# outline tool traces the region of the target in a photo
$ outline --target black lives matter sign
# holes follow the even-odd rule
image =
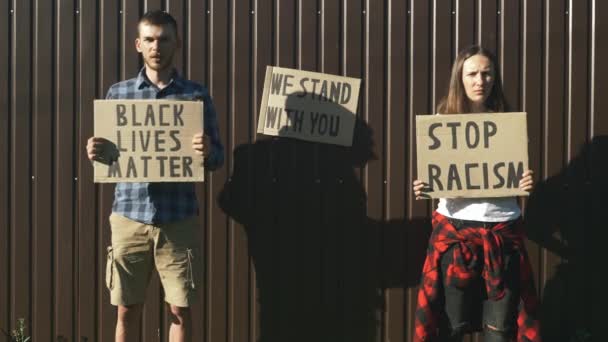
[[[269,66],[267,68],[258,124],[258,132],[266,135],[288,137],[302,140],[347,146],[352,145],[361,79],[352,78],[299,70]]]
[[[94,136],[107,139],[110,143],[104,151],[102,157],[104,162],[94,162],[94,181],[100,183],[131,182],[181,182],[204,181],[203,157],[196,155],[192,147],[192,139],[195,134],[203,131],[203,102],[197,101],[137,100],[95,100],[94,105]]]
[[[485,113],[478,114],[434,115],[420,115],[416,116],[417,152],[417,178],[429,184],[430,191],[426,193],[432,198],[477,197],[505,197],[529,194],[518,189],[519,181],[524,171],[528,169],[528,147],[526,113]]]

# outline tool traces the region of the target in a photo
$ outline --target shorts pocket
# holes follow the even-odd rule
[[[195,268],[196,260],[196,253],[194,249],[188,248],[187,251],[187,280],[188,284],[192,290],[196,290],[196,278],[195,274],[196,272]]]
[[[113,247],[108,245],[107,249],[107,253],[106,272],[106,285],[109,290],[113,290],[114,272],[114,258]]]

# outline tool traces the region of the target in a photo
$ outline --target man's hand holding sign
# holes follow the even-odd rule
[[[488,113],[486,114],[440,115],[421,115],[416,117],[417,127],[418,179],[414,183],[414,191],[417,199],[425,198],[476,197],[499,197],[519,195],[527,195],[532,188],[532,171],[528,170],[526,113]]]

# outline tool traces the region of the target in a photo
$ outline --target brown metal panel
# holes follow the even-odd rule
[[[254,288],[251,292],[252,301],[250,311],[250,325],[251,329],[250,338],[254,341],[272,339],[276,332],[270,329],[276,327],[277,317],[276,311],[278,299],[274,294],[278,292],[279,283],[273,279],[274,266],[279,262],[275,257],[278,247],[272,243],[275,232],[279,229],[274,218],[267,214],[255,215],[255,222],[244,222],[246,227],[249,253],[253,263],[253,269],[251,275]],[[240,158],[245,164],[245,171],[248,179],[263,176],[263,186],[273,186],[277,184],[272,182],[274,174],[257,174],[258,168],[254,161],[258,155],[257,151],[260,144],[256,138],[257,120],[265,78],[266,66],[275,64],[273,59],[275,55],[274,51],[275,45],[274,39],[275,21],[273,16],[274,4],[273,0],[256,0],[253,5],[254,14],[252,52],[252,91],[253,125],[250,129],[251,134],[256,141],[248,148],[235,150],[232,164],[236,170]],[[244,190],[250,195],[245,197],[252,212],[262,212],[257,200],[254,201],[254,185],[247,185]],[[272,194],[268,193],[260,198],[262,205],[267,205]],[[271,146],[269,143],[261,146]]]
[[[77,49],[76,71],[77,79],[76,105],[77,115],[74,122],[78,134],[75,138],[75,149],[74,162],[77,167],[76,181],[79,201],[74,204],[77,215],[77,247],[78,255],[76,263],[77,275],[77,314],[78,320],[76,332],[76,340],[94,340],[98,322],[96,312],[96,293],[104,289],[105,279],[97,279],[98,272],[91,271],[98,265],[97,260],[105,260],[105,249],[97,249],[97,234],[91,234],[93,225],[88,224],[94,216],[95,200],[94,186],[91,181],[93,177],[92,166],[85,153],[84,148],[93,131],[93,101],[96,97],[98,57],[96,53],[98,43],[96,18],[97,14],[97,1],[80,1],[76,12],[78,29],[75,45]]]
[[[591,22],[590,29],[591,58],[590,91],[590,110],[591,116],[590,121],[591,151],[591,165],[592,203],[591,217],[592,229],[591,237],[593,241],[604,241],[595,237],[606,231],[602,228],[605,227],[603,216],[605,205],[605,192],[608,187],[605,176],[607,168],[605,155],[608,138],[608,116],[605,111],[608,106],[608,78],[608,68],[605,62],[608,57],[608,47],[605,43],[605,38],[608,33],[608,22],[605,18],[608,11],[608,1],[592,0],[591,5],[590,17]],[[593,300],[592,305],[592,312],[591,331],[602,331],[604,301]],[[602,250],[596,242],[591,244],[589,249],[593,251],[594,260],[601,260],[600,254]],[[600,290],[599,275],[593,275],[593,294]],[[597,265],[597,261],[592,261],[590,265]]]
[[[237,146],[250,143],[252,139],[249,133],[253,122],[250,105],[251,101],[252,66],[250,62],[252,44],[251,39],[251,33],[253,14],[250,9],[248,0],[233,0],[231,6],[231,26],[232,33],[230,50],[232,55],[230,68],[231,86],[229,119],[225,118],[231,130],[231,139],[225,138],[227,151],[231,151]],[[228,223],[230,260],[229,269],[229,293],[228,297],[229,329],[227,340],[237,342],[250,340],[249,317],[249,305],[252,300],[249,295],[251,287],[250,280],[250,265],[246,231],[243,226],[234,222]],[[227,170],[232,163],[226,163]]]
[[[592,23],[591,42],[593,55],[591,56],[592,60],[591,69],[592,85],[591,94],[592,98],[591,103],[591,136],[604,136],[608,135],[608,115],[605,114],[605,110],[608,106],[608,78],[604,76],[608,74],[608,65],[604,61],[608,60],[608,46],[604,43],[608,33],[608,20],[602,20],[608,11],[608,3],[604,1],[594,0],[592,4]]]
[[[589,24],[589,3],[585,1],[570,1],[568,11],[569,27],[570,27],[568,40],[568,67],[567,123],[569,134],[567,143],[568,147],[566,151],[567,158],[571,160],[579,153],[587,141],[588,133],[588,102],[590,92],[588,87],[589,71],[589,46],[588,42],[589,32],[588,28]]]
[[[492,51],[496,51],[497,47],[497,14],[498,10],[497,3],[500,0],[478,0],[477,6],[478,10],[477,11],[479,16],[477,20],[477,44],[478,44]]]
[[[325,146],[320,143],[310,161],[317,170],[314,171],[321,181],[320,192],[309,192],[309,200],[314,201],[320,199],[320,212],[318,218],[319,223],[305,236],[311,239],[300,242],[304,249],[310,246],[319,250],[318,255],[301,253],[307,258],[301,261],[307,273],[311,278],[302,283],[303,287],[316,289],[314,276],[318,276],[322,281],[320,293],[312,292],[307,296],[318,297],[319,307],[307,306],[307,310],[322,312],[318,317],[320,322],[311,322],[318,331],[314,336],[322,335],[328,340],[339,340],[343,334],[342,309],[343,295],[341,291],[342,275],[342,239],[344,234],[351,234],[361,230],[361,224],[349,224],[347,220],[348,215],[352,216],[353,212],[347,209],[347,203],[353,200],[349,194],[361,184],[343,181],[352,171],[343,148],[336,146]],[[322,72],[332,74],[340,74],[341,60],[340,39],[341,23],[340,0],[325,0],[319,2],[318,15],[318,45],[319,67]],[[312,27],[315,23],[303,23],[305,27]],[[320,270],[314,265],[318,261],[322,266]],[[311,312],[304,312],[304,317],[310,316]],[[307,30],[312,35],[316,32]],[[313,18],[314,12],[308,17]]]
[[[192,80],[206,85],[206,67],[208,59],[207,57],[208,27],[208,15],[206,11],[207,6],[205,1],[189,0],[187,14],[187,23],[183,22],[184,28],[184,41],[187,41],[188,50],[186,56],[185,68],[188,70],[187,77]]]
[[[201,206],[206,214],[205,221],[208,237],[205,249],[207,266],[207,275],[205,279],[207,283],[207,296],[206,300],[208,312],[206,313],[207,321],[205,333],[208,341],[226,341],[228,310],[226,306],[228,298],[228,276],[227,267],[228,263],[227,254],[228,240],[225,215],[213,205],[226,176],[226,169],[224,168],[206,175],[206,195],[205,202]],[[229,58],[227,58],[229,37],[229,2],[221,0],[214,0],[209,3],[211,13],[210,26],[211,39],[210,46],[209,84],[218,116],[220,133],[223,142],[227,141],[229,134],[227,115],[229,110]]]
[[[317,339],[326,326],[325,321],[334,312],[324,296],[327,282],[323,277],[326,265],[323,264],[325,246],[333,233],[324,230],[323,194],[330,184],[325,172],[326,168],[320,166],[326,148],[317,144],[283,138],[272,139],[271,157],[276,178],[275,195],[278,203],[276,217],[277,226],[274,255],[278,260],[276,278],[278,285],[277,298],[271,314],[276,317],[276,326],[263,326],[262,334],[275,337],[277,341],[283,340],[300,341]],[[321,62],[323,47],[319,44],[323,38],[322,24],[323,6],[318,7],[314,4],[304,4],[298,9],[296,1],[276,1],[277,27],[277,64],[296,69],[298,61],[302,63],[318,69]],[[260,283],[260,290],[265,291],[267,300],[269,293],[262,287],[273,288],[267,283]],[[333,328],[326,332],[329,337],[334,335]],[[306,40],[296,41],[303,35],[309,35]],[[294,298],[293,293],[304,294]],[[316,55],[319,62],[313,61]],[[265,304],[262,300],[262,312]],[[311,28],[316,22],[316,29]]]
[[[501,5],[500,16],[501,33],[500,36],[499,61],[503,78],[503,90],[508,102],[514,110],[520,110],[520,98],[521,94],[520,77],[521,73],[520,60],[520,32],[521,28],[520,17],[520,1],[502,1]]]
[[[572,330],[590,328],[592,303],[595,297],[590,282],[579,281],[584,275],[593,273],[593,265],[589,250],[595,229],[592,225],[593,214],[591,210],[593,202],[594,184],[590,183],[590,175],[595,166],[588,161],[594,161],[588,157],[591,149],[588,141],[589,101],[589,19],[590,7],[588,1],[569,1],[566,8],[568,33],[566,65],[570,66],[565,70],[566,82],[566,146],[563,154],[568,163],[561,172],[561,179],[565,181],[567,187],[564,192],[563,203],[568,210],[562,211],[563,220],[559,224],[560,234],[568,245],[570,255],[564,256],[568,261],[568,266],[563,261],[557,269],[554,277],[547,280],[554,284],[558,281],[563,287],[565,296],[552,296],[548,283],[545,289],[545,302],[553,308],[557,308],[558,303],[565,309],[562,318],[569,322],[569,329],[555,321],[550,323],[554,324],[555,336],[573,336]]]
[[[275,66],[279,66],[292,68],[297,64],[296,57],[297,41],[295,21],[296,17],[296,0],[289,0],[283,1],[279,0],[275,0],[274,4],[274,8],[275,34]]]
[[[434,106],[431,102],[431,81],[428,77],[431,73],[432,67],[429,63],[432,59],[430,54],[431,40],[430,24],[432,13],[429,1],[421,0],[411,0],[411,11],[409,55],[409,103],[408,110],[409,114],[408,123],[409,130],[408,135],[409,160],[407,166],[410,177],[407,181],[407,195],[409,199],[415,198],[411,187],[416,174],[415,123],[415,115],[419,115],[434,112]],[[410,200],[407,211],[407,216],[409,225],[406,237],[406,248],[407,272],[416,278],[420,275],[422,263],[424,259],[424,252],[427,239],[430,234],[430,221],[426,219],[429,208],[432,204],[428,201],[418,201]],[[415,307],[417,302],[417,284],[408,287],[406,301],[406,318],[405,322],[407,331],[406,341],[411,341],[413,337]]]
[[[477,25],[476,21],[475,0],[455,0],[455,6],[454,10],[455,14],[455,42],[454,46],[456,50],[456,53],[466,47],[475,43],[476,39],[475,34],[476,25]]]
[[[34,11],[35,19],[34,23],[33,78],[33,143],[34,147],[33,170],[33,211],[32,215],[33,227],[32,241],[33,245],[33,258],[32,281],[33,285],[32,312],[32,326],[36,328],[31,332],[32,339],[41,340],[55,340],[52,336],[53,324],[54,319],[52,306],[54,297],[53,289],[53,208],[53,140],[51,127],[53,126],[53,50],[53,16],[47,14],[53,12],[53,3],[46,1],[36,1]]]
[[[567,69],[565,57],[566,47],[566,24],[565,19],[566,1],[551,1],[545,4],[545,49],[544,54],[545,58],[544,65],[544,122],[543,126],[544,136],[544,159],[542,177],[546,178],[557,175],[564,164],[566,159],[564,155],[566,146],[564,133],[565,125],[565,104],[566,94],[565,73]],[[556,276],[559,260],[557,255],[553,252],[545,250],[542,255],[541,279],[543,283],[539,284],[542,296],[545,298],[549,295],[565,296],[565,293],[550,293],[547,282]],[[559,339],[559,333],[553,330],[553,335],[546,326],[543,333],[545,339],[550,340]],[[551,315],[542,318],[545,325],[555,325],[547,322]]]
[[[319,48],[319,40],[322,39],[321,24],[322,13],[316,1],[300,1],[298,8],[297,54],[297,67],[302,70],[315,71],[319,70],[318,56],[321,54]]]
[[[0,26],[0,155],[5,156],[5,162],[0,164],[0,200],[0,274],[9,274],[11,265],[10,232],[11,198],[10,188],[11,152],[10,146],[11,140],[10,128],[11,124],[11,73],[12,67],[10,63],[12,55],[12,51],[10,30],[12,26],[13,14],[10,0],[1,0],[0,5],[0,22],[7,23]],[[10,288],[11,284],[10,277],[4,277],[0,280],[0,329],[8,331],[12,328],[10,320]],[[0,339],[2,342],[7,339]]]
[[[208,50],[209,34],[208,28],[210,15],[207,12],[208,5],[206,1],[189,0],[187,6],[187,12],[185,16],[188,22],[178,23],[184,26],[184,36],[182,39],[187,42],[188,49],[184,50],[185,62],[184,67],[188,72],[184,75],[188,78],[207,86],[206,76],[209,58],[207,54]],[[200,276],[201,282],[198,287],[196,304],[192,308],[193,333],[192,337],[194,341],[204,341],[205,331],[206,331],[205,322],[206,303],[204,294],[208,280],[206,277]],[[204,267],[205,261],[204,257],[205,236],[203,220],[199,220],[200,227],[199,232],[199,249],[200,275],[204,274]],[[196,183],[197,198],[202,205],[204,197],[204,184]]]
[[[407,174],[407,138],[409,121],[406,113],[407,103],[408,69],[408,57],[407,53],[408,43],[407,29],[409,22],[408,3],[400,0],[393,0],[388,2],[387,14],[388,18],[387,33],[387,65],[386,69],[387,79],[387,133],[387,193],[386,220],[383,229],[383,254],[381,260],[384,270],[382,281],[386,290],[386,304],[385,341],[403,341],[407,335],[404,324],[406,317],[405,308],[405,290],[407,286],[405,273],[407,268],[404,248],[407,225],[405,221],[406,213],[406,204],[410,199],[406,197],[406,188],[410,178]]]
[[[137,27],[137,22],[141,14],[140,1],[135,1],[123,0],[120,12],[121,24],[120,28],[121,44],[121,79],[128,79],[133,77],[139,70],[142,64],[138,53],[135,47],[135,40],[138,36]]]
[[[110,303],[109,292],[105,285],[106,251],[111,242],[110,230],[108,218],[110,214],[114,190],[114,185],[102,184],[93,185],[91,176],[85,179],[81,174],[81,191],[87,191],[88,196],[95,195],[94,207],[81,205],[79,215],[79,225],[93,229],[97,238],[97,254],[105,257],[99,257],[97,264],[97,280],[98,284],[97,301],[97,341],[113,340],[114,336],[116,320],[116,310]],[[99,81],[97,97],[104,99],[110,86],[120,80],[120,64],[121,58],[120,41],[121,9],[119,0],[104,0],[100,2],[99,15]],[[156,319],[156,327],[159,327],[159,319],[157,314]],[[92,127],[90,127],[89,136],[93,133]],[[87,167],[82,165],[81,172]],[[88,200],[93,202],[90,196]]]
[[[31,162],[32,136],[31,132],[32,112],[30,85],[32,75],[31,66],[32,57],[31,44],[32,30],[31,1],[19,1],[14,4],[12,35],[12,62],[11,125],[11,158],[11,221],[11,269],[10,273],[11,281],[11,325],[15,326],[18,318],[25,318],[27,324],[31,327],[31,288],[31,266],[32,262],[31,253]]]
[[[384,3],[371,1],[366,3],[365,64],[365,87],[362,93],[365,97],[363,111],[363,115],[372,132],[374,139],[374,153],[378,159],[367,166],[365,184],[368,196],[368,214],[372,219],[380,221],[384,216],[384,189],[385,191],[383,165],[385,161],[385,143],[384,139],[385,117],[385,77],[384,68],[386,47],[384,43],[385,25],[385,12]]]
[[[321,248],[323,254],[321,262],[327,264],[321,275],[325,281],[322,291],[322,303],[332,321],[324,323],[330,325],[337,316],[337,306],[329,302],[333,296],[336,300],[338,295],[334,286],[338,279],[334,279],[339,271],[337,263],[338,244],[340,225],[344,218],[343,213],[337,201],[343,201],[343,186],[336,186],[339,182],[340,176],[333,175],[324,177],[323,173],[327,170],[337,169],[347,164],[341,151],[342,149],[335,146],[325,146],[319,145],[316,150],[312,162],[323,183],[320,195],[321,201],[326,203],[325,208],[320,216],[320,229],[319,236],[326,234],[327,241]],[[306,56],[307,50],[311,57],[317,55],[318,63],[315,70],[325,73],[337,75],[342,74],[341,65],[341,14],[340,10],[341,5],[339,0],[320,0],[316,11],[318,20],[314,19],[315,10],[313,6],[307,17],[309,21],[302,20],[301,28],[311,28],[314,24],[319,28],[316,32],[310,29],[305,29],[304,33],[300,32],[299,36],[303,38],[308,34],[313,38],[317,32],[317,40],[310,39],[308,43],[316,43],[316,46],[299,45],[306,51],[300,51],[301,56]],[[315,200],[317,194],[313,194],[311,200]]]
[[[363,41],[361,38],[363,34],[363,28],[365,16],[364,0],[354,1],[344,0],[343,5],[343,36],[342,40],[344,45],[343,62],[342,68],[345,76],[362,78],[363,66]],[[362,112],[362,108],[360,105],[358,114]],[[365,87],[365,82],[363,82],[361,87]]]
[[[320,40],[319,42],[321,46],[320,55],[320,70],[325,73],[334,74],[340,74],[341,70],[340,30],[341,30],[340,24],[341,20],[340,13],[340,4],[339,0],[321,0],[321,7],[318,9],[320,18],[321,19],[319,23],[321,29],[319,33],[320,35]],[[312,21],[311,25],[315,23]]]
[[[547,3],[545,7],[545,66],[545,101],[544,105],[545,111],[545,150],[544,176],[552,175],[560,169],[564,162],[564,139],[563,132],[564,126],[565,100],[566,96],[564,80],[565,52],[566,37],[565,36],[565,0],[560,0]]]
[[[349,205],[343,207],[345,221],[342,236],[342,269],[343,279],[342,290],[343,302],[341,303],[343,315],[343,341],[376,341],[381,336],[379,316],[381,301],[381,295],[376,287],[378,282],[377,261],[378,244],[369,238],[379,236],[371,229],[377,229],[378,225],[372,225],[365,216],[367,204],[362,182],[361,171],[369,161],[372,145],[375,140],[372,132],[366,132],[367,128],[364,118],[365,88],[368,81],[364,78],[365,66],[364,62],[365,50],[365,33],[367,18],[366,1],[344,0],[342,4],[342,61],[341,69],[345,75],[362,79],[362,84],[357,115],[361,122],[362,128],[360,133],[356,131],[357,135],[363,133],[362,139],[357,145],[358,163],[353,165],[349,182],[342,186],[350,188],[354,194],[350,195],[344,190],[345,196],[352,196],[348,201]],[[367,133],[369,141],[365,141]],[[353,220],[352,226],[347,225]]]
[[[168,12],[174,17],[178,24],[178,34],[182,42],[182,46],[176,52],[174,56],[174,61],[176,69],[181,73],[185,75],[189,72],[184,68],[188,65],[185,60],[187,51],[189,50],[188,24],[186,12],[186,2],[182,0],[166,0],[166,11]]]
[[[365,87],[362,92],[364,104],[362,108],[362,117],[367,125],[374,143],[372,150],[376,158],[367,165],[364,172],[363,187],[367,193],[367,215],[373,228],[368,231],[364,240],[367,246],[371,263],[375,264],[380,257],[381,239],[380,223],[386,218],[386,182],[385,165],[387,161],[386,148],[386,87],[386,77],[384,67],[387,59],[385,39],[387,21],[385,16],[386,10],[384,2],[368,1],[365,8],[365,25],[364,44],[365,54],[364,60],[365,66],[364,73]],[[375,286],[377,280],[382,274],[381,269],[372,267],[367,279],[367,286]],[[381,324],[377,333],[377,338],[385,334],[384,328]],[[386,304],[386,298],[378,298],[384,308]]]
[[[56,118],[54,127],[56,168],[54,174],[55,189],[54,200],[57,204],[55,215],[55,239],[56,243],[55,252],[55,286],[56,290],[55,311],[55,316],[62,318],[55,321],[55,335],[68,339],[74,339],[75,319],[74,310],[75,310],[74,263],[75,250],[74,241],[74,176],[73,172],[74,158],[74,118],[75,84],[74,80],[75,50],[74,1],[64,1],[57,3],[56,12],[56,69],[55,106]]]
[[[522,8],[522,35],[523,39],[521,48],[522,52],[521,79],[521,110],[527,112],[529,148],[529,165],[530,169],[535,170],[537,175],[536,180],[541,179],[542,167],[542,150],[543,146],[542,133],[542,109],[543,104],[542,99],[543,74],[542,70],[543,60],[543,34],[542,19],[543,15],[542,4],[542,0],[527,1]]]
[[[543,129],[543,103],[542,99],[543,81],[543,30],[542,21],[543,15],[542,0],[527,1],[522,7],[522,53],[521,104],[521,110],[527,112],[528,135],[529,143],[529,168],[535,171],[535,178],[537,182],[542,179]],[[525,209],[526,227],[528,236],[538,243],[536,236],[540,230],[544,229],[537,219],[537,211],[533,205],[530,211],[526,201]],[[541,250],[537,244],[528,241],[526,246],[535,276],[537,290],[541,283],[539,273]]]
[[[142,13],[144,13],[153,10],[159,9],[163,9],[162,2],[162,0],[143,0],[143,6]]]
[[[433,39],[432,43],[433,53],[432,58],[433,62],[432,69],[432,83],[432,94],[431,109],[433,114],[440,100],[446,95],[454,53],[453,42],[453,38],[455,33],[454,26],[455,16],[453,13],[452,0],[435,0],[433,4]],[[411,113],[414,115],[425,114],[423,113]]]

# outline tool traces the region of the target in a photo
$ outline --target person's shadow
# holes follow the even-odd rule
[[[406,269],[379,268],[383,259],[404,253],[405,223],[392,221],[381,233],[379,223],[368,218],[365,190],[360,180],[362,167],[374,158],[372,131],[362,120],[356,120],[353,143],[350,147],[310,142],[283,137],[260,137],[255,143],[240,145],[234,151],[234,170],[219,196],[220,207],[233,219],[243,225],[247,235],[249,252],[255,267],[260,334],[258,342],[336,341],[365,342],[377,340],[381,330],[381,319],[383,302],[382,289],[389,283],[394,286],[404,286]],[[288,98],[286,107],[290,108],[291,100],[299,96],[293,95]],[[392,245],[383,247],[383,241],[391,241]],[[419,272],[412,282],[417,284]],[[387,271],[396,273],[390,275],[382,274]],[[393,264],[397,268],[401,266],[398,262]],[[422,249],[418,254],[425,256]]]
[[[560,342],[581,341],[591,341],[592,324],[595,306],[602,295],[593,289],[600,280],[598,275],[604,269],[593,255],[598,232],[605,228],[600,214],[606,211],[606,194],[608,190],[607,176],[608,172],[608,136],[598,136],[584,146],[579,154],[558,174],[538,184],[530,197],[526,212],[527,237],[560,257],[560,262],[555,268],[554,274],[542,288],[541,325],[543,340]],[[600,335],[593,335],[594,341],[599,340]]]

